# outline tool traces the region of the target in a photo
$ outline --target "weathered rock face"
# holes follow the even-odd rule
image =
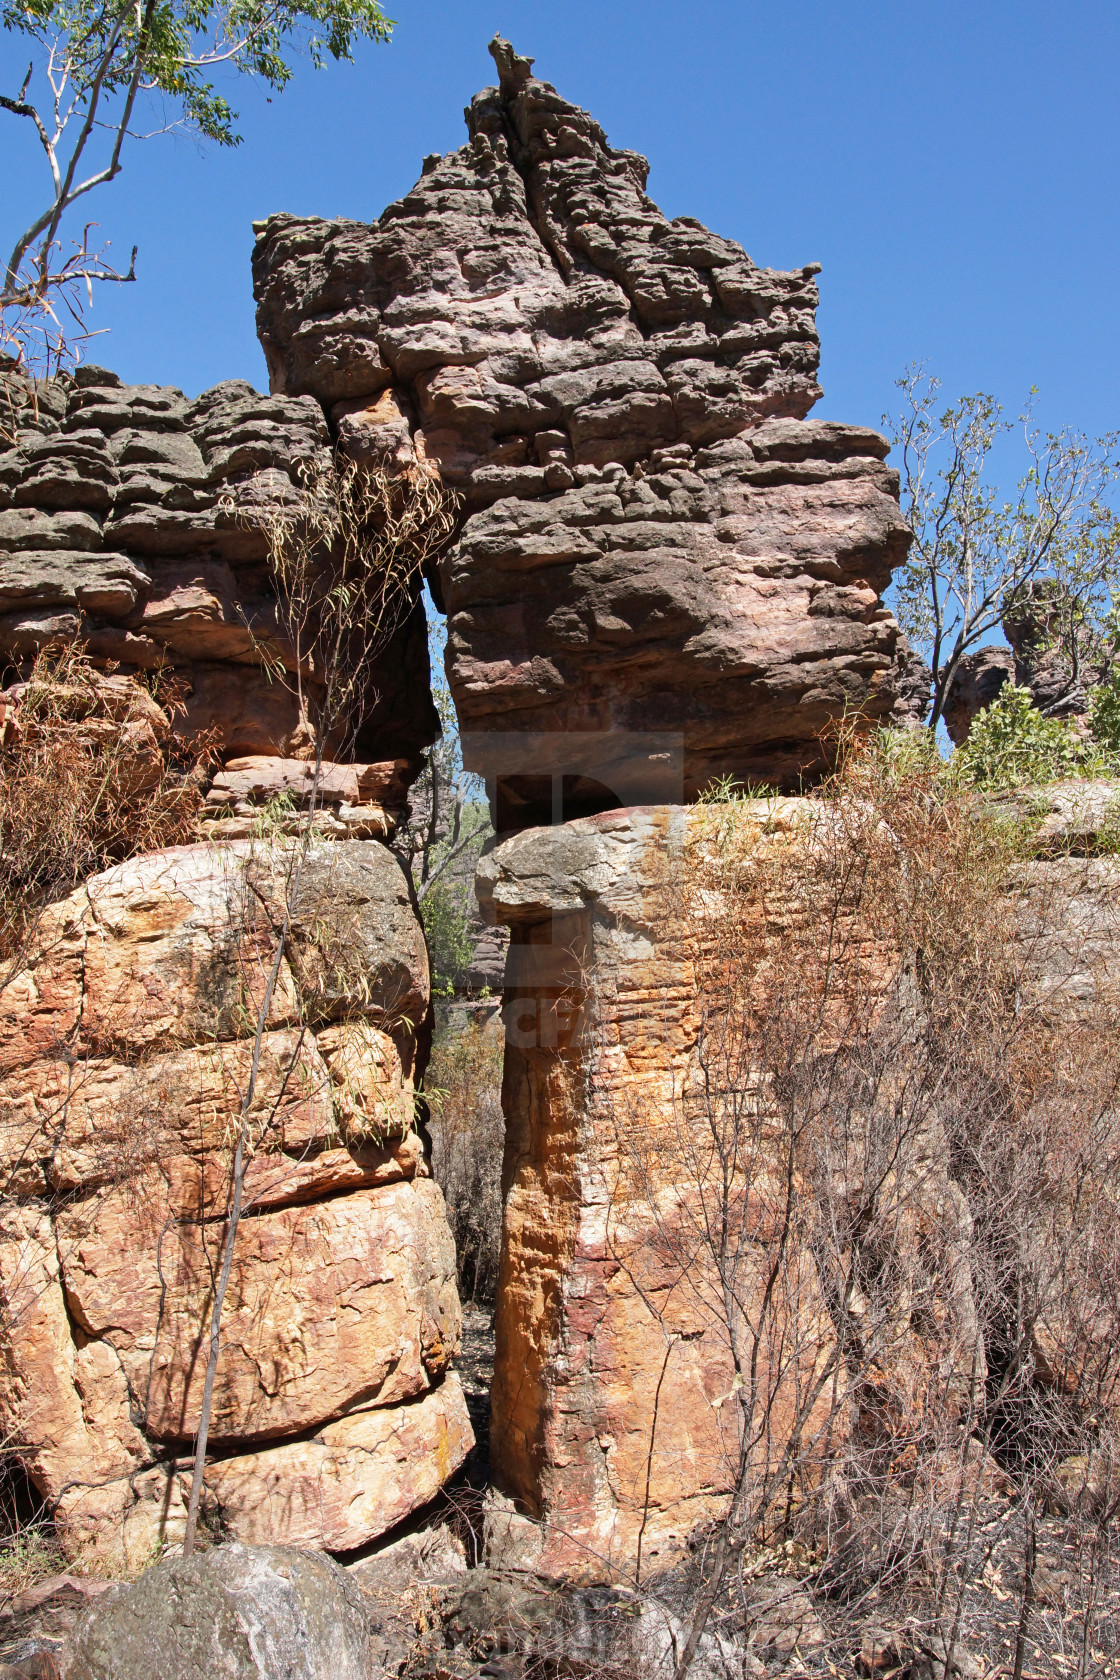
[[[943,715],[947,731],[955,746],[962,745],[967,738],[974,717],[991,705],[1007,681],[1014,681],[1014,657],[1009,649],[995,646],[984,648],[962,658],[948,691]]]
[[[723,1512],[737,1476],[736,1373],[729,1342],[734,1326],[698,1221],[681,1234],[674,1206],[704,1196],[706,1110],[690,1115],[686,1099],[704,1014],[691,941],[665,909],[667,885],[702,814],[681,807],[620,811],[510,838],[482,860],[477,880],[483,910],[513,928],[506,985],[505,1206],[490,1458],[500,1483],[540,1524],[531,1560],[547,1572],[608,1580],[616,1568],[656,1572],[679,1557],[694,1530]],[[846,1325],[808,1235],[793,1239],[779,1290],[769,1296],[766,1276],[788,1216],[797,1230],[829,1225],[813,1211],[786,1213],[780,1125],[777,1121],[737,1149],[750,1200],[725,1205],[733,1227],[749,1215],[759,1259],[737,1263],[738,1335],[759,1323],[760,1336],[752,1475],[759,1484],[795,1439],[842,1438],[860,1426],[862,1399],[846,1394],[843,1362],[822,1382]],[[882,1220],[881,1243],[897,1249],[898,1303],[890,1306],[875,1381],[883,1411],[907,1420],[921,1413],[929,1391],[952,1407],[982,1357],[964,1252],[969,1210],[946,1170],[944,1140],[934,1124],[910,1141],[907,1192]],[[818,808],[806,800],[759,801],[742,814],[762,845],[803,846]],[[772,950],[780,950],[794,924],[791,904],[758,898]],[[940,1327],[933,1349],[910,1322],[920,1297]],[[700,913],[717,948],[724,910],[717,893]],[[873,948],[849,950],[846,962],[875,970],[885,959]],[[847,1193],[838,1166],[820,1201]],[[728,1066],[707,1063],[707,1077],[727,1080]]]
[[[209,1318],[236,1141],[276,928],[292,902],[291,930],[260,1040],[259,1074],[248,1122],[251,1155],[228,1295],[212,1417],[208,1504],[235,1536],[344,1550],[367,1542],[435,1495],[473,1442],[458,1379],[448,1369],[460,1335],[453,1241],[414,1126],[413,1084],[423,1055],[429,980],[423,938],[400,864],[377,842],[314,843],[292,887],[299,845],[242,841],[151,853],[102,874],[44,913],[29,960],[6,987],[0,1017],[0,1288],[3,1292],[3,1425],[55,1513],[65,1545],[135,1565],[180,1532],[185,1510],[184,1453],[198,1425]]]
[[[1028,689],[1034,705],[1047,716],[1077,720],[1086,719],[1091,691],[1106,678],[1109,669],[1108,654],[1097,630],[1090,624],[1080,624],[1076,614],[1042,582],[1002,618],[1001,627],[1009,645],[983,647],[963,657],[949,687],[944,714],[947,730],[955,745],[963,745],[975,716],[992,704],[1007,681]]]
[[[299,464],[324,460],[330,441],[322,410],[311,398],[263,397],[243,381],[227,381],[191,401],[174,387],[124,386],[115,374],[92,365],[34,388],[0,364],[0,389],[16,423],[0,458],[0,662],[18,667],[42,646],[81,639],[94,657],[143,671],[170,666],[185,686],[185,730],[213,732],[224,756],[283,755],[302,745],[295,697],[263,670],[261,643],[291,669],[295,657],[278,625],[265,534],[252,518],[264,510],[297,505]],[[366,719],[357,755],[376,760],[415,759],[435,735],[423,614],[418,604],[394,638],[376,675],[377,702]]]
[[[484,913],[512,929],[506,981],[505,1208],[490,1451],[498,1481],[538,1526],[496,1509],[489,1524],[496,1554],[576,1578],[663,1567],[725,1506],[738,1470],[731,1335],[756,1348],[749,1487],[758,1488],[788,1450],[811,1486],[813,1441],[857,1454],[872,1440],[900,1452],[925,1432],[952,1428],[1000,1347],[1000,1315],[975,1290],[994,1192],[970,1174],[959,1124],[918,1086],[939,1087],[923,1044],[925,1011],[887,927],[827,897],[853,820],[825,800],[748,801],[735,810],[660,807],[619,811],[510,837],[481,861],[477,886]],[[1108,1054],[1120,985],[1117,945],[1116,784],[1071,783],[1001,799],[1032,828],[1032,850],[1012,869],[988,930],[1003,941],[1018,997],[1036,1019],[1047,1063],[1025,1110],[998,1122],[1020,1148],[1082,1150],[1112,1100]],[[1112,1273],[1088,1259],[1077,1287],[1059,1299],[1050,1283],[1031,1333],[1038,1389],[1082,1384],[1092,1407],[1116,1403],[1107,1347]],[[1029,1203],[1044,1233],[1024,1235],[1023,1275],[1033,1275],[1032,1241],[1059,1243],[1058,1193]],[[852,1210],[865,1195],[877,1149],[891,1162],[860,1216],[873,1263],[861,1271]],[[968,1045],[952,1054],[950,1107],[973,1088],[952,1083]],[[752,860],[733,877],[704,857]],[[841,1349],[826,1390],[813,1387]],[[838,1045],[856,1074],[846,1087]],[[828,983],[815,991],[814,962]]]
[[[372,225],[274,216],[261,226],[253,259],[260,332],[275,392],[321,398],[344,449],[364,459],[432,462],[465,499],[463,538],[434,581],[449,615],[448,668],[469,764],[496,779],[502,827],[550,817],[553,773],[568,778],[562,794],[567,815],[644,798],[689,798],[714,775],[761,776],[789,784],[822,765],[821,729],[847,708],[886,718],[899,697],[898,627],[879,599],[908,542],[883,439],[860,428],[804,421],[818,395],[815,264],[789,274],[758,268],[741,248],[686,217],[668,221],[644,193],[645,159],[610,147],[600,127],[496,41],[500,86],[478,94],[467,113],[470,144],[445,158],[429,158],[417,187]],[[666,735],[681,744],[667,769]],[[616,739],[655,731],[658,743]]]
[[[280,1546],[250,1547],[234,1543],[187,1559],[166,1559],[134,1585],[110,1588],[82,1619],[68,1673],[70,1680],[146,1680],[157,1674],[168,1680],[277,1680],[368,1680],[374,1657],[367,1606],[361,1591],[337,1564]]]

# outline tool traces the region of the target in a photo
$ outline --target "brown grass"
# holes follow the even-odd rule
[[[208,743],[177,741],[170,726],[177,699],[169,684],[148,686],[127,677],[103,675],[78,648],[40,652],[27,681],[8,692],[16,696],[0,750],[0,988],[12,977],[43,905],[72,891],[85,877],[127,857],[194,840],[201,793],[196,772],[208,757]]]
[[[472,1022],[456,1032],[446,1032],[437,1039],[425,1079],[426,1095],[431,1109],[432,1171],[444,1194],[456,1246],[460,1293],[472,1302],[492,1303],[497,1282],[502,1220],[501,1179],[504,1135],[501,1095],[504,1039],[501,1021],[487,1025]]]
[[[1120,1459],[1120,1058],[1111,898],[1099,894],[1085,930],[1085,894],[1099,888],[1101,860],[1066,858],[1058,866],[1033,858],[1028,833],[1003,826],[920,767],[897,775],[868,752],[852,756],[825,795],[808,803],[732,801],[696,815],[687,856],[667,865],[660,893],[661,939],[684,955],[692,972],[683,1057],[669,1104],[625,1100],[615,1118],[620,1160],[613,1253],[672,1343],[683,1301],[727,1349],[737,1413],[728,1441],[729,1516],[709,1540],[690,1612],[698,1628],[719,1611],[729,1627],[750,1625],[747,1585],[750,1560],[794,1547],[799,1568],[832,1596],[859,1605],[899,1592],[907,1610],[952,1633],[979,1559],[974,1455],[995,1455],[1014,1494],[1022,1560],[1033,1557],[1039,1516],[1077,1454]],[[1102,1495],[1078,1543],[1099,1561],[1108,1557],[1116,1499]],[[609,1079],[601,1080],[594,1100],[611,1106]]]

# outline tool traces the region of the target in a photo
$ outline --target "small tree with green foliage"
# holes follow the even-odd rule
[[[0,0],[0,22],[11,37],[24,37],[32,58],[20,83],[0,96],[0,108],[33,125],[50,177],[39,208],[23,229],[14,229],[0,290],[0,343],[48,371],[65,361],[83,332],[83,308],[91,298],[93,281],[132,281],[134,260],[123,274],[90,239],[90,222],[67,252],[59,237],[68,211],[120,174],[125,141],[181,129],[228,148],[240,143],[234,112],[212,78],[225,65],[281,90],[293,75],[292,56],[303,51],[318,68],[326,57],[349,60],[356,39],[387,40],[392,27],[377,0]],[[150,105],[158,114],[147,132],[138,130],[142,112]]]
[[[953,680],[964,656],[988,641],[1010,610],[1042,589],[1063,605],[1053,632],[1060,635],[1068,619],[1076,638],[1107,609],[1117,577],[1120,525],[1106,498],[1119,472],[1116,434],[1094,440],[1069,429],[1048,435],[1033,424],[1029,404],[1020,418],[1029,466],[1006,501],[991,477],[992,454],[1001,436],[1013,430],[996,398],[979,392],[941,410],[940,382],[914,366],[897,382],[906,399],[899,417],[884,417],[900,456],[903,510],[915,535],[909,558],[896,579],[899,624],[932,668],[929,730],[936,731]]]
[[[1058,780],[1084,772],[1092,755],[1092,744],[1080,736],[1069,720],[1046,717],[1035,707],[1029,690],[1009,682],[1002,687],[994,702],[974,718],[967,740],[951,759],[952,773],[963,782],[994,788],[1006,788]]]

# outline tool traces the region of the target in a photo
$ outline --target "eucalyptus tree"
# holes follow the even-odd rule
[[[1077,654],[1086,628],[1104,622],[1116,583],[1120,525],[1107,497],[1120,472],[1115,434],[1093,440],[1071,429],[1045,434],[1033,421],[1030,403],[1019,417],[1027,465],[1012,494],[1004,498],[992,477],[994,450],[1014,425],[994,397],[978,392],[943,408],[939,380],[912,366],[897,383],[905,397],[900,415],[883,417],[898,451],[903,509],[915,536],[908,560],[896,578],[896,611],[902,627],[931,668],[930,730],[936,730],[954,677],[964,656],[986,642],[1016,610],[1041,613],[1048,635],[1072,646],[1071,682],[1078,683]]]
[[[240,144],[236,113],[215,81],[231,69],[279,91],[293,77],[293,59],[302,54],[320,68],[326,57],[349,60],[358,39],[387,40],[393,27],[377,0],[0,0],[0,22],[8,35],[8,63],[22,41],[29,55],[26,72],[0,93],[0,108],[32,128],[44,161],[43,187],[25,224],[3,234],[8,251],[0,287],[0,343],[50,372],[84,335],[83,314],[95,282],[134,280],[135,248],[127,269],[110,261],[108,246],[93,237],[94,222],[78,220],[91,195],[121,174],[128,143],[177,130],[227,148]]]

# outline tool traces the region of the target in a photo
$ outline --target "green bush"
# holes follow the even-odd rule
[[[421,916],[428,945],[432,993],[436,998],[453,996],[470,962],[474,944],[466,889],[456,882],[439,880],[432,885],[420,903]]]
[[[1094,740],[1103,748],[1112,753],[1120,753],[1120,668],[1114,668],[1103,682],[1091,692],[1089,708],[1090,729]]]
[[[993,703],[973,719],[966,742],[955,752],[950,762],[952,775],[967,785],[1003,788],[1050,782],[1074,775],[1091,774],[1097,768],[1092,744],[1085,741],[1067,719],[1047,718],[1035,707],[1029,690],[1009,682],[1004,685]]]

